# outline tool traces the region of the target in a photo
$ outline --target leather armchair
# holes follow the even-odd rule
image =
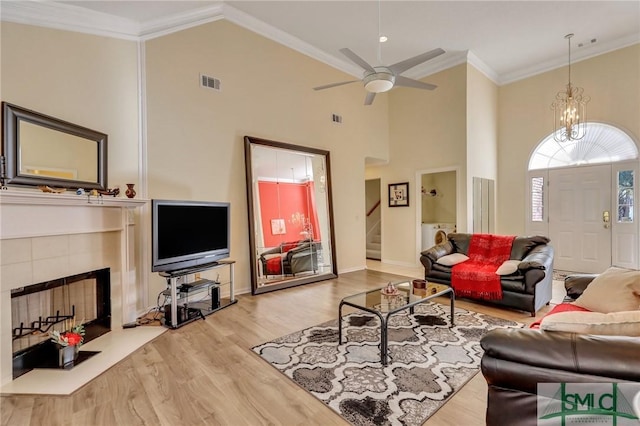
[[[287,252],[287,256],[283,260],[284,273],[294,275],[300,272],[311,271],[315,273],[318,269],[318,254],[321,249],[321,243],[317,242],[307,242],[294,249]]]
[[[315,273],[318,269],[318,256],[322,246],[320,242],[307,240],[302,240],[295,243],[283,243],[276,247],[261,253],[260,258],[265,275],[294,275],[301,272],[311,271]],[[279,267],[274,269],[273,265],[269,265],[269,261],[276,256]]]
[[[640,339],[636,337],[591,335],[562,332],[548,332],[530,328],[526,329],[500,329],[489,332],[480,340],[484,352],[481,363],[481,369],[488,386],[486,425],[536,425],[538,421],[537,406],[537,383],[589,383],[640,382]],[[577,298],[593,279],[595,275],[577,275],[565,278],[568,301]]]

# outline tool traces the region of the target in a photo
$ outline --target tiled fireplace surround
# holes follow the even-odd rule
[[[145,200],[107,197],[101,199],[59,194],[45,194],[33,191],[0,190],[0,393],[13,393],[67,394],[74,391],[145,343],[163,332],[163,327],[140,327],[122,330],[123,323],[135,320],[138,295],[141,289],[137,286],[134,244],[136,208],[144,206]],[[98,355],[70,370],[34,370],[12,381],[12,350],[11,289],[103,268],[110,268],[112,331],[84,345],[81,349],[102,351]]]

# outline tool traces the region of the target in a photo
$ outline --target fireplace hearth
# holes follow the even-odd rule
[[[105,268],[18,288],[11,289],[13,368],[14,379],[36,368],[57,368],[56,359],[57,347],[50,339],[48,333],[52,331],[65,332],[75,324],[84,324],[86,333],[84,339],[86,343],[110,331],[111,327],[110,270]],[[81,351],[77,363],[84,361],[97,352],[85,352]]]

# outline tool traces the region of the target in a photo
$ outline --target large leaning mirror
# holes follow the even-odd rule
[[[246,136],[245,141],[245,152],[251,253],[252,293],[256,294],[337,277],[335,257],[331,195],[329,151],[320,150]]]
[[[8,103],[2,102],[3,138],[3,153],[6,163],[3,177],[6,183],[12,185],[43,185],[62,188],[107,189],[107,135],[102,133]]]

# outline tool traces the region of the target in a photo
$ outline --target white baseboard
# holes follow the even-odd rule
[[[413,263],[398,261],[386,259],[382,258],[381,262],[386,264],[405,267],[412,267],[410,268],[416,267],[420,267],[422,266],[420,262]]]
[[[366,269],[366,265],[359,265],[361,266],[357,266],[348,268],[340,268],[338,271],[339,276],[341,274],[358,271]]]

